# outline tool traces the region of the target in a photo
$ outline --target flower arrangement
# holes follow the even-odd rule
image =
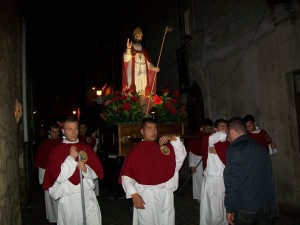
[[[127,124],[140,123],[142,119],[146,116],[143,110],[143,107],[145,110],[145,105],[142,104],[142,100],[143,96],[138,93],[123,92],[117,91],[112,94],[104,95],[104,108],[101,116],[104,122],[108,126],[112,126],[120,123]],[[186,117],[186,111],[185,106],[183,102],[179,100],[179,92],[174,90],[171,94],[168,89],[164,89],[161,96],[157,95],[153,95],[149,96],[151,108],[149,117],[150,116],[154,117],[159,123],[168,122],[177,122],[184,121]]]
[[[168,89],[163,89],[162,91],[162,95],[158,95],[152,96],[150,97],[153,103],[152,108],[150,113],[155,116],[157,121],[162,123],[165,122],[180,122],[185,120],[187,115],[185,105],[183,101],[180,101],[179,96],[179,92],[180,91],[176,90],[171,93]]]
[[[109,94],[104,97],[104,109],[102,114],[101,112],[101,117],[104,121],[106,125],[111,126],[120,123],[130,124],[135,123],[140,123],[144,116],[143,109],[141,103],[141,98],[142,96],[137,93],[115,91],[113,94]]]

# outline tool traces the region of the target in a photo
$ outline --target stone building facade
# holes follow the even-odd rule
[[[1,110],[0,117],[0,199],[0,224],[21,225],[21,209],[20,193],[24,193],[24,182],[20,182],[20,176],[23,172],[23,149],[22,142],[19,140],[21,132],[21,125],[18,125],[14,117],[16,100],[21,101],[21,48],[22,22],[19,9],[16,0],[6,0],[1,2],[0,13],[0,31],[1,35],[0,42],[0,103]]]
[[[194,118],[191,123],[187,122],[187,126],[201,122],[196,117],[209,117],[214,120],[221,117],[228,119],[234,116],[244,116],[251,113],[256,119],[256,125],[267,130],[278,146],[278,153],[271,158],[273,164],[274,178],[277,190],[278,202],[280,210],[300,215],[300,147],[299,143],[300,121],[300,29],[300,12],[299,1],[293,0],[288,4],[284,1],[247,0],[243,1],[234,0],[226,1],[188,0],[180,0],[176,2],[167,1],[154,3],[151,8],[160,8],[163,9],[150,19],[141,20],[148,33],[147,46],[154,55],[158,55],[157,44],[161,39],[155,30],[169,24],[173,26],[174,30],[167,40],[160,64],[161,70],[158,76],[157,90],[167,87],[172,88],[180,88],[188,83],[187,87],[184,91],[188,105],[190,100],[197,103],[190,106],[189,116]],[[181,50],[186,52],[186,59],[181,62],[176,58]],[[178,63],[186,63],[187,67],[183,74],[179,74]],[[136,21],[141,18],[141,13],[135,17]],[[185,76],[182,81],[179,76]],[[148,14],[145,9],[143,15]]]

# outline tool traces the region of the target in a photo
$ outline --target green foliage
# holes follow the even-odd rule
[[[112,94],[109,94],[104,97],[104,106],[103,113],[101,113],[101,116],[107,126],[112,126],[121,123],[127,124],[140,123],[144,116],[144,115],[141,103],[141,96],[137,93],[121,92],[117,91]]]
[[[117,91],[113,94],[109,94],[104,97],[104,108],[101,114],[102,118],[106,126],[113,126],[119,124],[129,124],[140,123],[145,116],[143,110],[143,106],[141,103],[142,97],[139,93],[121,92]],[[153,116],[158,123],[173,122],[180,122],[186,120],[186,110],[185,106],[183,102],[179,100],[179,92],[177,91],[170,93],[168,89],[164,89],[161,96],[157,95],[153,96],[149,96],[152,107],[150,111],[148,116]]]
[[[179,92],[176,90],[171,93],[168,89],[163,89],[162,91],[162,95],[158,96],[160,95],[151,96],[151,99],[153,103],[152,108],[150,112],[150,114],[154,115],[155,119],[159,122],[161,123],[168,122],[181,122],[185,120],[187,115],[186,110],[185,104],[179,99]]]

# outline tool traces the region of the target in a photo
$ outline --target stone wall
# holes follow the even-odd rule
[[[277,180],[279,205],[292,207],[298,210],[300,209],[300,184],[299,180],[300,162],[299,145],[293,88],[292,73],[300,69],[300,45],[299,38],[300,30],[299,7],[298,1],[294,1],[294,5],[298,18],[295,23],[291,23],[285,5],[277,5],[272,12],[266,5],[265,1],[255,0],[244,1],[232,0],[225,3],[221,1],[193,1],[198,3],[199,8],[192,11],[203,15],[196,15],[195,18],[203,18],[201,27],[194,27],[195,30],[203,29],[201,35],[195,36],[189,44],[189,52],[191,79],[198,83],[203,93],[206,114],[212,118],[224,117],[228,119],[234,116],[243,116],[247,114],[253,114],[257,121],[257,125],[268,131],[278,146],[278,154],[272,158]]]
[[[20,82],[21,84],[21,75],[20,71],[21,61],[21,21],[18,10],[16,0],[5,0],[1,2],[0,13],[0,31],[1,35],[0,42],[0,102],[1,109],[0,118],[0,197],[0,224],[19,225],[21,224],[19,188],[19,170],[18,137],[18,128],[14,117],[15,105],[16,100],[20,101],[21,91]]]

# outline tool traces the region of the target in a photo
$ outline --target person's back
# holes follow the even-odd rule
[[[239,209],[250,210],[256,209],[263,206],[268,207],[275,205],[275,195],[273,182],[270,174],[272,174],[272,166],[271,161],[269,156],[262,146],[255,141],[246,135],[241,137],[237,146],[234,142],[231,146],[231,150],[239,152],[232,153],[240,156],[243,163],[241,167],[242,172],[241,175],[245,179],[240,183],[235,183],[231,184],[240,187],[238,199],[239,199],[237,206]],[[228,161],[232,160],[229,157]]]
[[[275,204],[276,206],[275,195],[275,191],[272,180],[272,165],[268,154],[264,147],[246,134],[246,126],[242,119],[238,117],[234,117],[228,121],[228,136],[231,143],[226,152],[226,166],[224,172],[225,194],[225,205],[227,214],[226,216],[227,220],[230,224],[257,225],[273,225],[275,220],[276,215]]]

